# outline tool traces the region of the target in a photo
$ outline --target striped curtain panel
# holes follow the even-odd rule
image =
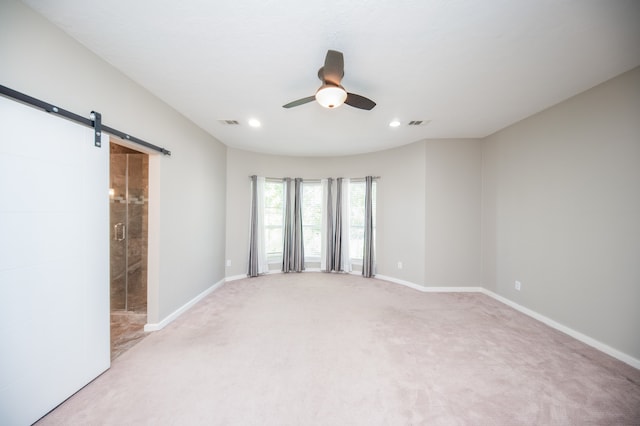
[[[331,272],[334,268],[333,260],[334,242],[334,224],[333,201],[332,193],[333,179],[331,178],[321,180],[323,191],[322,233],[321,252],[321,271],[326,272]]]
[[[258,276],[258,234],[257,189],[257,175],[250,176],[251,182],[251,199],[250,222],[250,238],[249,249],[248,272],[248,277],[254,277]]]
[[[342,223],[343,221],[342,210],[343,196],[342,198],[343,186],[343,178],[337,178],[336,193],[335,221],[335,225],[333,237],[334,239],[333,243],[332,262],[333,270],[339,271],[342,261]]]
[[[302,195],[302,178],[290,179],[285,177],[284,182],[285,197],[284,204],[285,216],[283,234],[284,238],[282,272],[300,272],[304,270],[304,251],[303,244],[301,203]]]
[[[373,204],[372,200],[373,184],[373,177],[367,176],[365,179],[365,210],[364,233],[364,247],[362,271],[362,276],[369,278],[375,274],[375,259],[374,252],[373,229]]]
[[[258,177],[254,175],[250,177],[251,181],[251,199],[250,222],[250,236],[249,249],[248,270],[247,275],[250,277],[255,277],[268,271],[268,263],[266,253],[264,237],[264,211],[263,200],[264,194],[263,190],[264,186],[264,177]]]
[[[292,208],[293,204],[292,187],[290,178],[283,178],[284,190],[284,215],[283,238],[283,251],[282,272],[290,272],[292,267],[291,256],[293,242],[292,225]]]
[[[349,246],[349,187],[350,179],[346,178],[337,178],[334,237],[333,267],[335,271],[344,272],[352,272],[352,267]]]
[[[294,184],[294,195],[293,240],[294,241],[293,248],[293,260],[292,264],[294,272],[300,272],[305,270],[304,259],[304,245],[303,234],[302,211],[302,178],[296,178]]]

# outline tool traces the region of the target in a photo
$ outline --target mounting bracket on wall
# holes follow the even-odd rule
[[[102,131],[101,114],[98,112],[93,111],[92,110],[91,115],[94,131],[94,146],[99,147],[101,147],[101,135]]]

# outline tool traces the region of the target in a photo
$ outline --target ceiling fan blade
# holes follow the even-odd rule
[[[315,95],[293,101],[284,105],[283,104],[283,108],[290,108],[305,104],[315,100]]]
[[[367,110],[371,110],[376,106],[375,102],[363,96],[351,93],[347,93],[347,99],[345,100],[345,104],[349,105],[356,108]]]
[[[322,67],[318,75],[322,74],[321,81],[339,86],[344,74],[344,60],[342,52],[332,50],[328,50],[323,68]]]

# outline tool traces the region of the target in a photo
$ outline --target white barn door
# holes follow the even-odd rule
[[[0,97],[0,424],[8,425],[33,423],[104,371],[110,367],[109,272],[109,209],[108,186],[109,146],[106,136],[102,148],[94,147],[92,129]]]

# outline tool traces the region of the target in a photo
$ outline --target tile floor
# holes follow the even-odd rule
[[[142,340],[147,334],[144,330],[147,318],[147,313],[142,313],[122,311],[115,311],[111,313],[111,359],[113,360]]]

